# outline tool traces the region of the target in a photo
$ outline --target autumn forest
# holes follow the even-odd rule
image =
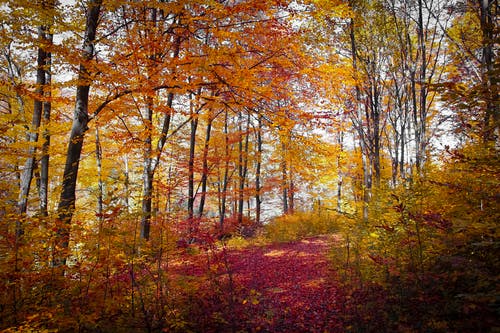
[[[0,332],[499,332],[500,298],[500,143],[498,2],[491,0],[1,0],[0,13]]]

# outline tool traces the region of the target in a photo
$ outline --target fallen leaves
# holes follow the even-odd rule
[[[342,332],[340,321],[335,313],[339,311],[338,288],[334,285],[327,257],[332,239],[328,236],[321,236],[290,243],[281,243],[264,246],[241,249],[217,249],[210,253],[210,264],[206,272],[205,289],[211,291],[203,295],[204,312],[198,322],[205,322],[204,332],[216,331],[220,332],[231,331],[233,326],[244,331],[288,332],[292,331],[323,332]],[[181,268],[177,265],[176,269],[184,270],[185,274],[190,274],[194,271],[199,272],[205,257],[200,255],[191,257],[192,263]],[[207,324],[207,318],[214,317],[214,313],[225,320]],[[227,304],[225,308],[220,304]]]

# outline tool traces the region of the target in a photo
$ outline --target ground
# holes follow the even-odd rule
[[[223,331],[234,332],[242,331],[247,332],[341,332],[342,328],[338,315],[342,308],[340,290],[336,285],[334,273],[329,267],[328,254],[334,242],[338,241],[337,237],[324,235],[287,243],[279,243],[262,246],[253,246],[242,249],[223,248],[198,254],[198,260],[190,260],[174,263],[171,268],[177,271],[182,279],[189,277],[199,282],[204,281],[196,293],[190,315],[192,319],[197,318],[197,330],[219,332]]]

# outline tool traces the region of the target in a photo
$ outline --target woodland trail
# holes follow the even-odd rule
[[[328,253],[332,246],[338,239],[330,235],[323,235],[287,243],[278,243],[262,246],[254,246],[241,249],[224,249],[205,262],[205,268],[210,267],[204,290],[199,290],[199,312],[194,313],[204,332],[234,332],[238,331],[251,332],[343,332],[341,322],[338,316],[341,310],[342,298],[340,288],[335,283],[334,272],[329,268]],[[200,276],[208,274],[201,265],[189,266],[192,274]]]

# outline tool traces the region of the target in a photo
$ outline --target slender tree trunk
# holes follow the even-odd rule
[[[103,221],[104,205],[104,183],[102,177],[102,149],[100,141],[99,130],[96,124],[95,135],[96,161],[97,168],[98,182],[97,208],[97,215],[100,221],[100,227]]]
[[[190,147],[189,151],[188,172],[188,223],[190,224],[190,228],[189,232],[192,233],[192,227],[194,215],[195,190],[194,187],[194,165],[195,157],[196,139],[196,135],[198,124],[198,117],[195,115],[191,121]]]
[[[248,156],[249,138],[249,134],[250,114],[248,113],[246,125],[245,135],[245,140],[243,144],[243,130],[241,113],[240,112],[239,137],[240,135],[239,146],[239,156],[238,169],[239,173],[238,186],[238,204],[237,209],[238,221],[238,225],[241,226],[243,221],[244,199],[244,194],[246,178],[248,167]]]
[[[338,213],[343,211],[342,206],[342,195],[343,177],[343,173],[341,169],[342,165],[342,163],[341,156],[344,151],[344,133],[343,131],[339,131],[338,136],[338,142],[340,150],[340,154],[337,157],[337,171],[338,175],[337,186],[337,209]]]
[[[372,112],[373,126],[373,158],[373,164],[375,184],[376,187],[379,187],[381,175],[380,156],[381,145],[380,140],[381,133],[380,132],[380,113],[379,94],[379,90],[377,86],[378,83],[374,80],[373,85],[374,85],[373,90]]]
[[[151,224],[153,195],[154,190],[153,185],[154,174],[153,167],[154,162],[152,140],[153,134],[153,123],[154,101],[152,96],[145,96],[146,104],[143,117],[144,127],[146,134],[143,146],[143,185],[141,219],[139,239],[149,240]],[[146,28],[144,33],[146,41],[153,34],[152,30],[157,28],[157,12],[155,8],[143,8],[146,19]],[[149,62],[146,68],[147,76],[149,81],[151,76],[151,72],[155,71],[156,51],[155,45],[147,48]]]
[[[224,128],[225,144],[224,169],[224,173],[222,181],[222,191],[219,191],[221,196],[221,200],[219,210],[219,220],[220,232],[223,233],[225,216],[226,214],[226,206],[227,194],[229,178],[229,166],[230,154],[229,137],[228,112],[226,109],[225,113]]]
[[[46,63],[46,53],[43,46],[46,40],[46,28],[41,25],[38,29],[38,40],[41,45],[38,49],[37,64],[36,87],[36,94],[37,96],[34,101],[33,115],[31,127],[27,135],[27,139],[29,146],[27,154],[27,158],[21,175],[20,189],[18,203],[18,212],[21,217],[26,214],[31,183],[36,162],[36,143],[38,142],[39,134],[39,129],[41,122],[43,107],[42,97],[43,98],[46,81],[45,65]],[[21,222],[19,221],[16,227],[16,237],[20,237],[23,232]]]
[[[125,193],[124,204],[126,208],[127,213],[130,212],[130,175],[128,159],[128,155],[126,153],[123,157],[124,167],[124,189]]]
[[[498,14],[498,5],[496,0],[478,0],[480,12],[480,24],[482,32],[482,46],[481,69],[482,78],[486,108],[483,123],[483,141],[486,143],[493,141],[498,140],[500,135],[500,114],[498,100],[498,76],[495,71],[495,57],[494,46],[497,39],[497,34],[495,31],[495,19]]]
[[[371,194],[371,171],[370,164],[367,158],[367,150],[366,146],[364,129],[362,127],[359,123],[357,130],[360,137],[359,140],[362,160],[363,178],[362,193],[363,191],[363,210],[362,208],[363,221],[368,222],[369,212],[369,205]],[[350,37],[353,69],[357,74],[357,59],[358,61],[354,23],[354,19],[350,19]],[[355,86],[355,108],[360,120],[362,111],[360,110],[361,96],[361,89],[357,83]]]
[[[295,204],[294,206],[295,200],[295,189],[293,169],[291,163],[290,163],[289,167],[288,178],[288,182],[289,186],[288,191],[288,203],[289,207],[288,208],[288,212],[289,214],[293,214],[295,210]]]
[[[372,180],[370,162],[364,151],[367,151],[363,140],[360,140],[360,147],[362,156],[363,182],[363,221],[367,223],[369,216],[369,204],[371,200]]]
[[[243,199],[244,201],[243,194],[244,185],[243,170],[243,159],[244,161],[243,152],[243,124],[242,114],[241,111],[238,115],[238,138],[239,136],[238,145],[238,199],[236,207],[238,226],[242,225],[243,211]]]
[[[400,142],[399,134],[396,134],[397,137],[392,148],[393,150],[393,154],[394,154],[391,158],[391,182],[393,187],[395,187],[397,183],[399,166],[399,145],[400,147],[399,140]]]
[[[427,87],[426,83],[427,77],[427,62],[426,39],[425,27],[423,21],[423,9],[424,5],[422,0],[418,0],[418,20],[417,24],[418,50],[420,58],[420,66],[418,75],[418,79],[420,83],[420,88],[418,102],[418,107],[414,110],[415,114],[414,118],[416,154],[415,159],[415,163],[418,173],[421,173],[423,163],[425,162],[426,133],[427,103]]]
[[[205,141],[202,160],[203,166],[202,166],[201,189],[201,193],[199,206],[198,217],[202,218],[204,210],[205,203],[206,197],[207,185],[209,168],[208,163],[208,157],[209,145],[211,134],[212,124],[213,118],[209,117],[206,130],[205,137]]]
[[[144,142],[143,151],[144,155],[143,166],[143,182],[142,205],[142,211],[140,231],[140,238],[143,239],[148,240],[150,236],[150,228],[152,212],[153,181],[154,174],[153,173],[153,160],[152,137],[153,123],[152,125],[153,117],[153,103],[152,98],[148,97],[147,100],[147,105],[145,109],[144,121],[145,123],[146,138]]]
[[[88,129],[87,124],[89,119],[88,112],[88,106],[90,83],[91,83],[90,74],[86,66],[86,62],[92,59],[94,55],[94,45],[99,17],[101,10],[102,0],[89,0],[86,18],[87,16],[82,52],[83,60],[80,65],[78,75],[78,84],[76,94],[73,122],[69,139],[65,166],[62,183],[62,190],[57,211],[58,216],[57,227],[57,233],[54,247],[53,262],[53,266],[60,266],[65,265],[68,253],[71,221],[74,213],[75,203],[75,194],[79,164],[85,133]]]
[[[407,128],[409,120],[408,120],[410,112],[409,100],[405,99],[403,114],[404,120],[400,126],[400,137],[401,135],[400,144],[400,156],[399,167],[400,179],[406,179],[406,171],[405,166],[406,162],[406,158],[407,136]]]
[[[416,76],[415,72],[411,69],[410,76],[410,90],[412,102],[412,115],[415,145],[415,158],[419,161],[415,161],[418,170],[420,167],[420,162],[419,158],[418,147],[420,147],[420,132],[418,124],[418,100],[416,82]]]
[[[150,227],[152,212],[152,195],[154,191],[154,182],[153,182],[157,167],[159,163],[163,149],[167,140],[170,127],[171,115],[170,111],[164,116],[162,130],[157,145],[155,153],[153,158],[152,137],[152,100],[147,108],[151,111],[147,113],[147,121],[150,125],[149,133],[145,143],[144,168],[143,175],[144,179],[143,186],[143,192],[142,215],[140,237],[143,239],[148,240],[150,235]],[[167,99],[167,106],[170,110],[172,106],[173,100],[173,93],[169,93]]]
[[[170,127],[172,112],[171,110],[174,96],[173,92],[169,92],[167,99],[168,112],[164,116],[161,131],[154,154],[153,153],[152,139],[153,123],[153,109],[154,103],[152,98],[148,97],[146,117],[146,125],[148,133],[145,143],[144,165],[143,176],[143,188],[142,211],[140,238],[142,239],[149,240],[150,234],[150,229],[152,213],[152,198],[154,191],[154,176],[161,157],[161,155],[167,140]],[[157,9],[153,8],[150,13],[150,21],[154,26],[154,28],[158,28],[158,13]],[[173,58],[177,58],[180,50],[180,39],[178,36],[175,40]],[[156,50],[152,49],[150,58],[154,64],[157,57]],[[145,35],[149,35],[151,31],[147,30]]]
[[[289,212],[289,208],[288,197],[289,199],[288,191],[289,187],[288,182],[288,173],[286,159],[286,146],[284,142],[282,142],[282,159],[281,163],[282,179],[282,198],[283,210],[283,214],[288,214]]]
[[[39,191],[40,203],[40,210],[41,216],[48,216],[48,210],[49,164],[50,132],[48,128],[50,122],[52,105],[51,104],[52,93],[51,92],[51,83],[52,79],[51,70],[51,66],[52,60],[50,51],[46,51],[45,71],[46,75],[45,82],[46,88],[44,93],[46,99],[43,104],[43,121],[46,127],[43,133],[43,139],[42,153],[40,165],[40,187]],[[53,42],[53,35],[48,32],[46,40],[50,47]]]
[[[260,114],[258,117],[257,140],[257,147],[256,166],[255,185],[256,189],[255,196],[256,210],[256,214],[255,221],[257,225],[261,225],[261,205],[262,201],[261,194],[261,175],[262,153],[262,117]]]

